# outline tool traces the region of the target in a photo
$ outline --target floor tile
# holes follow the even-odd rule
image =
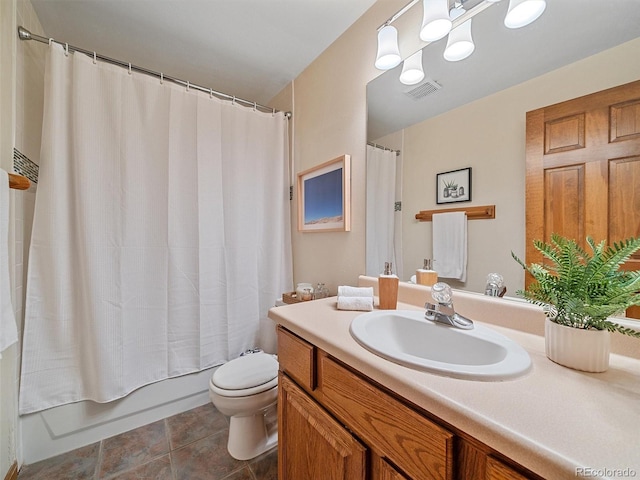
[[[171,468],[170,458],[169,454],[158,458],[146,464],[113,476],[107,477],[110,480],[172,480],[174,479]]]
[[[250,467],[254,474],[257,480],[278,480],[278,451],[277,447],[265,453],[255,459],[250,460]]]
[[[172,451],[188,444],[206,437],[220,432],[228,428],[228,422],[225,416],[224,416],[210,403],[204,405],[168,418],[166,420],[169,431],[169,435]]]
[[[227,450],[227,430],[195,442],[172,452],[171,454],[177,480],[222,480],[246,466],[247,462],[237,460],[231,457]]]
[[[224,478],[223,480],[255,480],[255,478],[252,474],[249,468],[250,467],[245,467],[240,470],[240,471],[233,473],[230,475]]]
[[[169,448],[165,428],[164,419],[125,433],[103,440],[102,457],[99,478],[104,478],[144,464],[157,457],[169,453]]]
[[[94,476],[98,459],[100,443],[95,443],[85,447],[35,463],[31,465],[26,465],[21,468],[19,475],[19,480],[77,480],[92,479]]]
[[[200,407],[107,439],[89,446],[30,465],[22,466],[18,480],[195,480],[277,480],[277,447],[254,459],[247,461],[239,461],[232,458],[227,452],[228,428],[228,419],[217,411],[211,403]],[[275,426],[277,421],[276,409],[266,415],[268,425]]]

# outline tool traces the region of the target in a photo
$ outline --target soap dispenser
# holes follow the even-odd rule
[[[416,270],[416,283],[421,285],[432,286],[438,282],[438,276],[436,271],[432,270],[431,265],[431,259],[424,259],[424,263],[423,268]]]
[[[385,310],[392,310],[396,309],[397,305],[398,290],[399,278],[392,273],[392,263],[386,261],[385,264],[384,273],[380,275],[378,280],[379,294],[379,308]]]

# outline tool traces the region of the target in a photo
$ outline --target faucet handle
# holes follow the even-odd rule
[[[452,290],[450,286],[446,283],[442,282],[438,282],[431,287],[431,295],[434,300],[440,304],[444,304],[449,305],[451,302],[452,294]]]

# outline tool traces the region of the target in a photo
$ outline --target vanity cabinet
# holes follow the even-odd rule
[[[279,429],[279,480],[319,479],[372,480],[538,480],[539,478],[464,433],[460,432],[369,379],[317,347],[278,325],[279,391],[278,415]]]
[[[396,470],[387,462],[385,460],[378,457],[378,461],[380,466],[378,472],[373,474],[373,478],[380,480],[406,480],[406,477]]]
[[[286,376],[280,374],[279,383],[279,418],[284,419],[279,424],[279,479],[366,480],[366,447],[362,444]]]
[[[486,467],[486,480],[527,480],[526,476],[522,475],[507,465],[497,459],[490,456],[487,458]]]

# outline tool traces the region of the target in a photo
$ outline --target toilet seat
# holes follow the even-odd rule
[[[273,355],[261,352],[243,356],[232,360],[221,366],[214,373],[210,381],[210,389],[218,395],[229,397],[237,397],[253,395],[269,390],[277,386],[278,380],[278,363]]]

